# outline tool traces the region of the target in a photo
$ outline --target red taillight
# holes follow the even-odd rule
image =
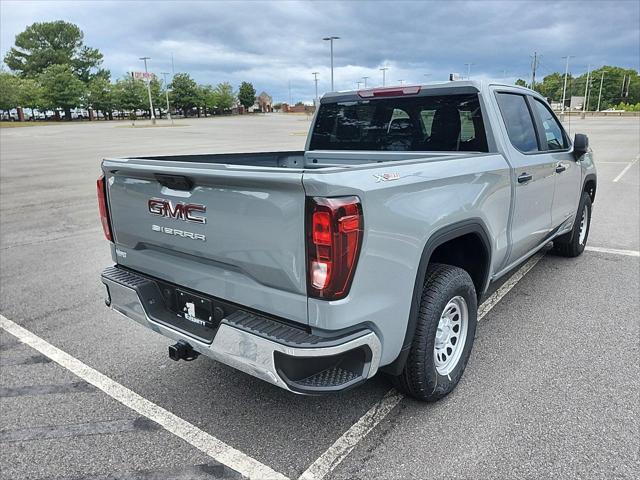
[[[410,95],[414,95],[418,94],[421,90],[421,86],[417,85],[413,86],[402,86],[396,87],[378,88],[358,91],[358,95],[363,98],[380,97],[388,97]]]
[[[314,297],[329,300],[337,300],[345,297],[348,293],[358,259],[359,252],[363,234],[363,218],[361,205],[358,197],[354,196],[328,198],[320,197],[308,198],[307,205],[307,216],[308,294]]]
[[[100,218],[106,240],[113,241],[109,219],[108,213],[108,209],[106,199],[106,191],[105,178],[102,174],[97,181],[97,193],[99,210]]]

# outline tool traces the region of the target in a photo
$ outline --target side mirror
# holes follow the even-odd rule
[[[583,155],[587,153],[589,148],[589,141],[588,136],[584,134],[576,133],[574,139],[573,149],[574,157],[576,161],[580,159]]]

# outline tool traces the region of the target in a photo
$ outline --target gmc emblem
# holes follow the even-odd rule
[[[184,221],[198,223],[202,224],[206,223],[206,218],[203,216],[196,215],[196,213],[202,213],[206,212],[206,206],[198,204],[187,204],[179,202],[174,206],[170,200],[155,198],[151,198],[148,202],[148,209],[151,214],[169,218],[179,219]]]

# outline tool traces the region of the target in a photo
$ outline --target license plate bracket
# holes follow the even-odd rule
[[[187,321],[203,327],[215,329],[217,324],[214,320],[213,307],[211,300],[180,289],[176,289],[176,303],[178,314]]]

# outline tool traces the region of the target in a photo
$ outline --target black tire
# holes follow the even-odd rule
[[[416,328],[410,352],[403,370],[400,375],[392,377],[392,381],[398,390],[418,400],[432,402],[440,399],[448,394],[455,388],[461,377],[468,361],[473,344],[477,322],[477,299],[474,285],[468,273],[460,268],[443,264],[430,264],[427,270],[421,298]],[[441,375],[436,367],[434,351],[438,326],[445,307],[457,296],[465,299],[468,317],[465,341],[455,367],[446,375]]]
[[[583,192],[580,200],[573,227],[571,231],[553,240],[554,248],[555,253],[562,256],[569,257],[576,257],[582,254],[585,248],[588,237],[591,222],[592,204],[590,195],[586,192]],[[586,209],[586,229],[584,237],[581,242],[580,236],[582,221],[582,213]]]

